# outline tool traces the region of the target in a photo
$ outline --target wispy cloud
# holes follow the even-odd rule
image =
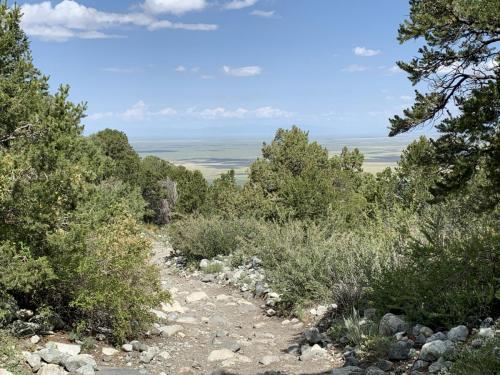
[[[342,69],[342,71],[352,73],[363,72],[369,70],[369,68],[365,66],[356,64],[350,64]]]
[[[259,1],[257,0],[233,0],[228,3],[224,5],[224,8],[230,10],[242,9],[245,8],[250,7],[254,5]]]
[[[129,68],[111,67],[107,67],[102,69],[103,72],[121,74],[130,74],[140,71],[137,69],[133,68]]]
[[[187,70],[187,68],[186,67],[182,65],[178,65],[175,69],[176,72],[181,73],[186,72]]]
[[[22,5],[21,10],[23,14],[22,27],[27,34],[48,41],[66,41],[73,38],[86,39],[94,39],[115,38],[121,36],[108,32],[110,29],[125,26],[143,27],[149,30],[166,29],[164,28],[203,31],[211,31],[216,30],[218,26],[214,24],[190,23],[182,23],[159,19],[149,13],[141,12],[118,13],[101,11],[95,8],[89,7],[72,0],[64,0],[53,6],[51,1]],[[184,0],[178,1],[184,4]]]
[[[161,14],[168,13],[177,15],[181,15],[188,12],[197,11],[203,10],[207,6],[207,2],[204,0],[145,0],[141,6],[146,12],[154,14]]]
[[[379,50],[371,49],[364,47],[355,47],[353,50],[354,54],[358,56],[366,57],[370,57],[375,56],[380,54],[382,52]]]
[[[151,110],[149,106],[142,100],[141,100],[122,112],[99,112],[88,115],[87,120],[92,121],[98,121],[110,118],[116,118],[123,121],[132,122],[141,122],[162,117],[170,117],[175,116],[183,118],[196,118],[205,120],[228,119],[267,119],[288,118],[294,114],[282,109],[271,106],[263,106],[252,109],[241,107],[234,109],[227,108],[222,106],[199,109],[195,107],[180,111],[170,107],[166,107],[156,111]]]
[[[256,76],[261,74],[263,69],[259,66],[248,66],[236,68],[234,68],[227,66],[223,66],[223,70],[226,75],[234,76],[239,77],[243,77]]]
[[[254,16],[265,18],[271,18],[275,17],[275,12],[274,10],[268,11],[258,10],[254,10],[250,13],[253,17]]]

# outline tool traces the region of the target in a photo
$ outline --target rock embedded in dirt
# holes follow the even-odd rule
[[[267,355],[265,356],[259,360],[259,363],[265,366],[267,366],[280,361],[280,358],[277,356]]]
[[[31,344],[35,345],[39,343],[41,340],[41,338],[37,335],[33,335],[30,339]]]
[[[134,350],[132,345],[130,344],[123,344],[122,347],[121,347],[124,352],[132,352]]]
[[[215,362],[222,361],[233,358],[236,354],[234,352],[226,348],[222,349],[214,350],[209,354],[208,358],[208,362]]]
[[[133,340],[135,341],[131,341],[130,344],[131,344],[134,351],[142,352],[147,350],[148,349],[147,345],[137,340]]]
[[[147,364],[151,362],[159,353],[159,349],[156,347],[148,347],[148,349],[147,350],[142,352],[139,358],[139,362],[142,363]]]
[[[109,347],[103,347],[101,350],[102,354],[108,356],[113,356],[119,353],[120,352],[116,349]]]
[[[301,349],[301,353],[302,353],[299,359],[302,361],[305,361],[324,356],[326,353],[326,349],[322,348],[317,344],[316,344],[311,347],[304,345]]]
[[[40,350],[38,353],[43,360],[45,362],[49,364],[56,364],[56,365],[63,361],[65,357],[65,355],[54,347],[50,346],[52,347],[47,347]]]
[[[186,297],[185,299],[187,303],[192,303],[196,302],[201,301],[208,298],[208,296],[205,292],[201,291],[197,291],[192,293],[187,296]]]
[[[184,330],[184,327],[180,325],[170,325],[166,326],[163,326],[158,329],[161,331],[161,335],[164,336],[170,337],[175,335]]]

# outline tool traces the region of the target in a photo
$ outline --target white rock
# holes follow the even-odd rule
[[[488,327],[486,328],[480,328],[478,335],[479,336],[483,338],[492,338],[495,336],[495,332],[492,327]]]
[[[223,361],[233,358],[236,354],[234,352],[228,349],[218,349],[220,350],[215,350],[210,353],[208,357],[208,362],[212,362]]]
[[[101,351],[103,352],[101,353],[107,356],[113,356],[119,353],[119,350],[115,349],[116,348],[107,347],[103,347]]]
[[[165,320],[169,317],[168,316],[165,312],[153,309],[151,309],[150,312],[155,315],[158,319],[162,319]]]
[[[122,346],[122,350],[126,352],[132,352],[133,350],[133,345],[131,344],[123,344]]]
[[[49,341],[46,346],[47,348],[52,346],[56,348],[59,352],[70,355],[78,355],[81,351],[81,346],[76,344],[69,344],[50,341]]]
[[[90,365],[87,364],[76,370],[76,373],[80,375],[94,375],[94,368]]]
[[[184,329],[182,326],[178,325],[170,325],[168,326],[163,326],[159,328],[160,331],[162,336],[165,336],[170,337],[180,332]]]
[[[280,358],[277,356],[273,356],[267,355],[269,356],[265,356],[258,362],[261,364],[265,366],[267,366],[269,365],[280,361]]]
[[[12,373],[5,369],[1,368],[0,369],[0,375],[13,375]]]
[[[35,345],[39,343],[41,339],[38,335],[35,335],[30,338],[30,340],[31,344]]]
[[[197,291],[199,292],[194,292],[188,295],[185,299],[187,303],[191,303],[200,301],[208,298],[208,296],[205,292],[201,291]]]
[[[162,310],[167,313],[170,312],[185,313],[187,309],[186,308],[181,306],[181,305],[177,300],[176,302],[175,300],[170,303],[162,303],[161,306]]]
[[[81,354],[74,356],[70,356],[64,359],[63,364],[66,370],[70,372],[74,372],[78,369],[84,366],[89,365],[95,370],[97,369],[97,364],[94,358],[89,354]]]

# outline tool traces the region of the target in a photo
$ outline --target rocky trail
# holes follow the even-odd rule
[[[91,349],[82,354],[84,343],[72,343],[63,333],[41,338],[37,336],[31,338],[33,352],[24,352],[26,361],[37,375],[66,375],[71,372],[80,375],[114,375],[229,374],[330,374],[332,368],[340,367],[343,362],[341,354],[334,351],[332,345],[326,345],[325,337],[314,328],[310,329],[297,319],[285,319],[267,314],[262,299],[254,298],[249,292],[243,293],[233,286],[220,284],[197,273],[178,268],[170,262],[166,262],[173,250],[166,245],[155,241],[153,260],[160,267],[162,284],[172,295],[171,303],[164,303],[153,311],[158,319],[153,328],[143,337],[125,344],[120,348],[113,348],[100,341]]]

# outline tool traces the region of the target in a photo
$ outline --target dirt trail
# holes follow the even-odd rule
[[[301,361],[298,354],[288,353],[290,347],[299,343],[306,327],[298,321],[288,321],[275,317],[267,317],[259,306],[263,301],[255,299],[246,300],[235,288],[214,283],[205,283],[189,274],[182,274],[174,268],[166,267],[162,260],[169,250],[157,242],[155,246],[155,260],[161,267],[163,285],[171,291],[173,299],[172,304],[164,306],[159,314],[167,314],[169,322],[167,328],[161,327],[160,330],[168,330],[160,336],[147,341],[147,345],[156,345],[163,353],[163,362],[154,361],[146,367],[149,373],[182,374],[210,374],[217,369],[225,369],[228,373],[245,374],[258,374],[272,371],[290,374],[319,374],[338,366],[338,357],[328,353]]]

